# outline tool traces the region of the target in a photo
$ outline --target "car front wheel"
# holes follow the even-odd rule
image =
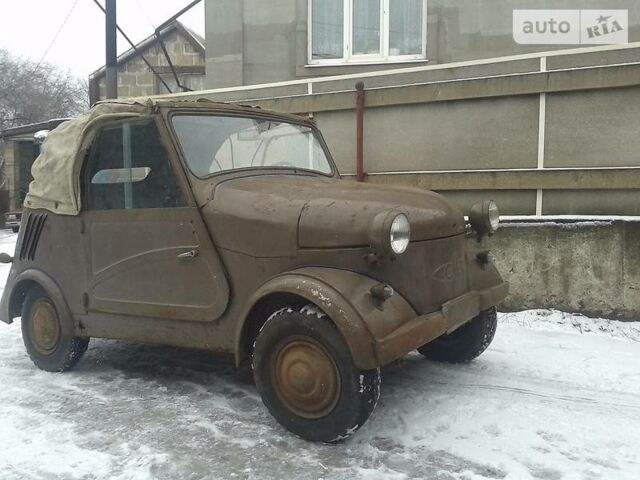
[[[62,372],[70,369],[75,366],[87,349],[89,339],[77,337],[66,332],[73,332],[72,319],[61,317],[54,303],[40,287],[33,287],[26,295],[22,311],[21,325],[23,340],[28,354],[36,366],[43,370],[51,372]]]
[[[278,422],[291,432],[309,441],[337,442],[346,438],[364,424],[374,409],[380,394],[380,369],[363,371],[354,366],[349,350],[343,338],[329,318],[312,304],[301,308],[287,307],[272,314],[260,331],[254,345],[253,368],[256,385],[265,405]]]
[[[486,350],[494,338],[497,326],[497,315],[495,307],[482,312],[472,320],[457,329],[449,335],[444,335],[419,348],[418,351],[428,359],[436,361],[454,363],[467,363],[476,358]]]

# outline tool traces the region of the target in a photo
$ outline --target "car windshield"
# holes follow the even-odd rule
[[[315,171],[325,174],[331,174],[332,168],[323,148],[311,127],[267,119],[211,115],[175,115],[172,120],[174,128],[189,168],[197,177],[205,177],[219,172],[245,168],[296,168]]]

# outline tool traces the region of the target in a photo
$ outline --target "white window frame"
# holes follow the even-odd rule
[[[423,0],[422,31],[422,50],[420,54],[400,55],[393,56],[389,54],[389,20],[390,12],[389,5],[391,0],[380,0],[381,5],[380,26],[380,54],[366,54],[352,55],[353,33],[353,10],[354,0],[343,0],[344,5],[343,52],[343,57],[334,59],[313,59],[313,34],[312,30],[313,20],[313,0],[308,0],[308,35],[307,42],[308,48],[307,61],[309,66],[322,65],[337,65],[383,63],[399,63],[411,61],[427,61],[427,0]]]

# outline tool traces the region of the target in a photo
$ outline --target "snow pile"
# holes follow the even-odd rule
[[[36,369],[25,354],[18,322],[0,327],[0,477],[4,480],[41,479],[103,479],[132,480],[161,479],[390,479],[425,478],[441,480],[526,479],[562,480],[637,479],[640,468],[640,338],[638,326],[546,311],[501,315],[496,339],[487,352],[472,364],[455,366],[432,363],[413,353],[401,366],[383,370],[381,399],[369,422],[347,442],[337,446],[310,444],[287,433],[269,416],[254,388],[236,377],[232,366],[207,353],[94,339],[77,369],[65,374],[47,374]],[[0,234],[0,250],[12,253],[15,237]],[[8,266],[0,266],[0,286],[7,274]]]
[[[620,338],[640,342],[640,322],[624,322],[605,319],[598,319],[586,317],[581,315],[549,310],[533,310],[524,312],[499,314],[499,322],[504,325],[519,325],[535,330],[587,334],[608,335],[615,338]]]

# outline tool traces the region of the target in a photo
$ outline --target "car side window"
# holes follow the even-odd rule
[[[86,195],[89,210],[97,210],[184,207],[186,203],[165,147],[162,143],[155,122],[149,121],[144,123],[125,121],[102,129],[97,136],[88,160],[85,179]]]

